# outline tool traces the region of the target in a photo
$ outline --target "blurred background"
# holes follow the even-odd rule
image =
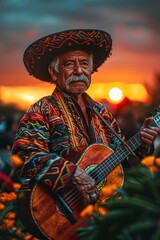
[[[113,40],[113,48],[112,55],[93,76],[92,80],[92,84],[88,91],[92,98],[104,104],[113,114],[117,119],[127,139],[131,137],[140,127],[145,117],[149,116],[160,103],[160,4],[160,0],[82,0],[80,1],[69,0],[0,0],[0,50],[1,52],[0,65],[0,158],[1,170],[6,169],[6,163],[10,166],[10,162],[7,157],[11,150],[17,126],[20,119],[28,107],[37,100],[43,96],[51,94],[55,86],[41,81],[29,76],[23,64],[23,52],[31,43],[39,38],[52,33],[68,29],[81,28],[97,28],[109,32]]]

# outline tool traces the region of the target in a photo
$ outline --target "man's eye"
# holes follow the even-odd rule
[[[81,65],[86,66],[88,66],[88,62],[81,62]]]
[[[67,67],[69,66],[71,66],[75,65],[71,62],[68,62],[63,65]]]

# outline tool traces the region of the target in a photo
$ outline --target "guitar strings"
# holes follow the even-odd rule
[[[122,158],[122,154],[125,155],[129,153],[129,150],[127,153],[123,152],[123,149],[120,149],[119,152],[115,152],[111,155],[109,156],[110,158],[110,162],[106,160],[102,163],[103,164],[98,165],[99,170],[102,170],[97,173],[97,169],[93,169],[93,173],[92,176],[95,180],[96,179],[98,175],[99,177],[101,174],[101,182],[103,179],[104,172],[105,174],[107,169],[109,173],[113,168],[114,166],[115,168],[115,163],[117,163],[117,159],[119,158],[120,162],[122,161],[120,159],[124,159],[124,155],[123,158]],[[79,202],[77,201],[81,198],[80,194],[72,189],[68,193],[64,194],[64,197],[65,199],[72,209],[76,207]],[[134,142],[132,142],[132,144],[135,148],[137,143],[139,144],[140,140],[141,139],[136,138],[139,134],[139,132],[133,136]],[[103,166],[105,161],[106,163],[107,161],[108,167],[104,168]],[[113,158],[114,153],[118,154],[117,155],[117,157]],[[156,124],[155,124],[152,119],[152,124],[156,126]],[[118,162],[117,166],[119,164]],[[158,121],[160,121],[159,119]],[[111,161],[112,159],[112,163]]]
[[[108,170],[109,173],[111,169],[112,170],[115,166],[115,163],[117,163],[117,159],[123,159],[125,157],[126,153],[124,155],[123,150],[124,149],[120,149],[119,152],[116,152],[117,156],[114,158],[113,154],[108,157],[110,157],[110,161],[106,160],[108,165],[107,169],[105,166],[105,168],[102,166],[105,164],[98,165],[100,172],[99,170],[97,174],[97,169],[94,169],[93,172],[92,177],[96,179],[96,177],[101,175],[101,179],[102,181],[104,177],[103,176],[105,172],[106,174],[106,170]],[[77,199],[78,201],[81,196],[76,192],[76,193],[72,190],[65,194],[65,200],[69,203],[72,208],[76,206],[78,204]],[[135,143],[139,143],[139,141],[135,139],[134,143],[132,144],[136,146]],[[69,195],[69,197],[66,196]],[[121,163],[121,160],[120,161]],[[101,171],[101,174],[100,173]]]
[[[77,206],[79,202],[78,201],[80,197],[81,197],[79,193],[73,190],[70,190],[68,193],[64,194],[64,197],[65,199],[72,209],[76,206]],[[119,151],[117,154],[117,158],[113,159],[112,163],[110,159],[110,164],[108,160],[107,164],[108,163],[109,164],[107,169],[106,167],[105,169],[103,166],[99,165],[99,168],[101,171],[101,177],[103,178],[102,172],[103,173],[107,172],[106,171],[106,169],[110,170],[108,171],[112,170],[112,167],[114,167],[114,163],[116,163],[118,158],[119,159],[122,158],[122,151]],[[93,172],[92,177],[96,179],[97,176],[100,176],[99,171],[98,170],[98,174],[96,169],[94,169]],[[110,158],[113,158],[112,154],[111,156],[110,154]]]
[[[80,194],[73,190],[70,190],[68,193],[64,194],[64,197],[65,199],[72,209],[77,206],[79,202],[78,201],[80,198],[81,197]],[[107,169],[110,171],[114,167],[114,163],[116,163],[118,158],[119,159],[122,158],[122,151],[119,151],[117,154],[117,158],[113,159],[112,163],[111,161],[113,157],[111,154],[110,159],[111,157],[110,164],[108,160],[107,164],[108,162],[108,165],[109,163],[108,168],[106,168],[104,168],[103,165],[99,165],[99,169],[101,170],[101,174],[102,176],[100,177],[104,178],[103,177],[102,173],[105,173]],[[95,169],[93,170],[94,174],[91,176],[96,179],[96,177],[100,175],[98,170],[98,174],[97,171],[97,170]],[[103,180],[102,178],[101,180]]]

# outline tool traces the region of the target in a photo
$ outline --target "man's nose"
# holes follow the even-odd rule
[[[81,75],[83,72],[82,68],[79,62],[76,62],[75,66],[74,67],[74,73],[78,75]]]

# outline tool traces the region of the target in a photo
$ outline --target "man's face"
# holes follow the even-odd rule
[[[56,84],[60,87],[62,91],[69,93],[70,95],[75,94],[81,94],[87,90],[90,85],[91,80],[92,66],[91,56],[85,51],[81,51],[79,50],[77,51],[70,51],[63,54],[59,57],[59,62],[58,73],[55,73],[56,77],[57,77]]]

